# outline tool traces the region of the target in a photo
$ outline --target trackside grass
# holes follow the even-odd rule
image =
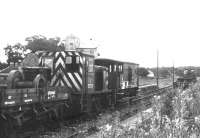
[[[187,138],[191,137],[193,138],[200,137],[200,84],[199,82],[196,84],[191,86],[189,89],[185,90],[176,89],[166,92],[166,95],[162,96],[157,96],[152,99],[153,104],[151,116],[143,117],[141,112],[141,116],[135,124],[135,127],[125,126],[121,125],[121,123],[117,121],[117,118],[113,123],[111,129],[108,131],[102,130],[102,134],[98,136],[101,138]]]

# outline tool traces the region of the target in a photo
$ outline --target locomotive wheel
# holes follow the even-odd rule
[[[19,81],[23,81],[24,78],[22,73],[20,71],[16,70],[12,70],[11,72],[10,70],[7,80],[7,88],[10,89],[16,88],[16,83]]]
[[[34,86],[34,87],[38,89],[39,100],[42,100],[44,98],[44,94],[47,86],[47,82],[45,78],[42,74],[38,74],[35,78],[33,82]]]

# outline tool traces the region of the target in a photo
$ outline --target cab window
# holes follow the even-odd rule
[[[113,66],[109,65],[109,72],[112,72],[112,67]]]
[[[78,55],[76,58],[76,64],[79,64],[80,60],[80,57]]]
[[[123,72],[123,68],[122,65],[118,65],[118,70],[120,73]]]
[[[67,58],[66,56],[66,64],[72,64],[72,57],[68,56]]]
[[[80,64],[79,66],[80,58],[79,56],[67,56],[66,59],[65,63],[66,65],[66,70],[69,72],[77,72],[79,69]]]
[[[52,69],[53,67],[53,58],[51,57],[44,57],[43,60],[43,66],[48,67]]]
[[[114,72],[117,72],[117,67],[118,66],[114,65]]]

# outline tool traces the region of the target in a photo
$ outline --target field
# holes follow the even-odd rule
[[[139,79],[139,84],[140,86],[145,85],[157,84],[157,83],[155,78],[151,78],[143,77]],[[172,78],[160,78],[159,81],[159,87],[162,87],[160,88],[170,85],[172,85]]]

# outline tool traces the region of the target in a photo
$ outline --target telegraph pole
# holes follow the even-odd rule
[[[157,87],[159,87],[159,51],[157,49],[157,78],[156,76]]]
[[[173,62],[172,75],[172,85],[174,89],[174,72],[175,74],[174,69],[174,62]]]

